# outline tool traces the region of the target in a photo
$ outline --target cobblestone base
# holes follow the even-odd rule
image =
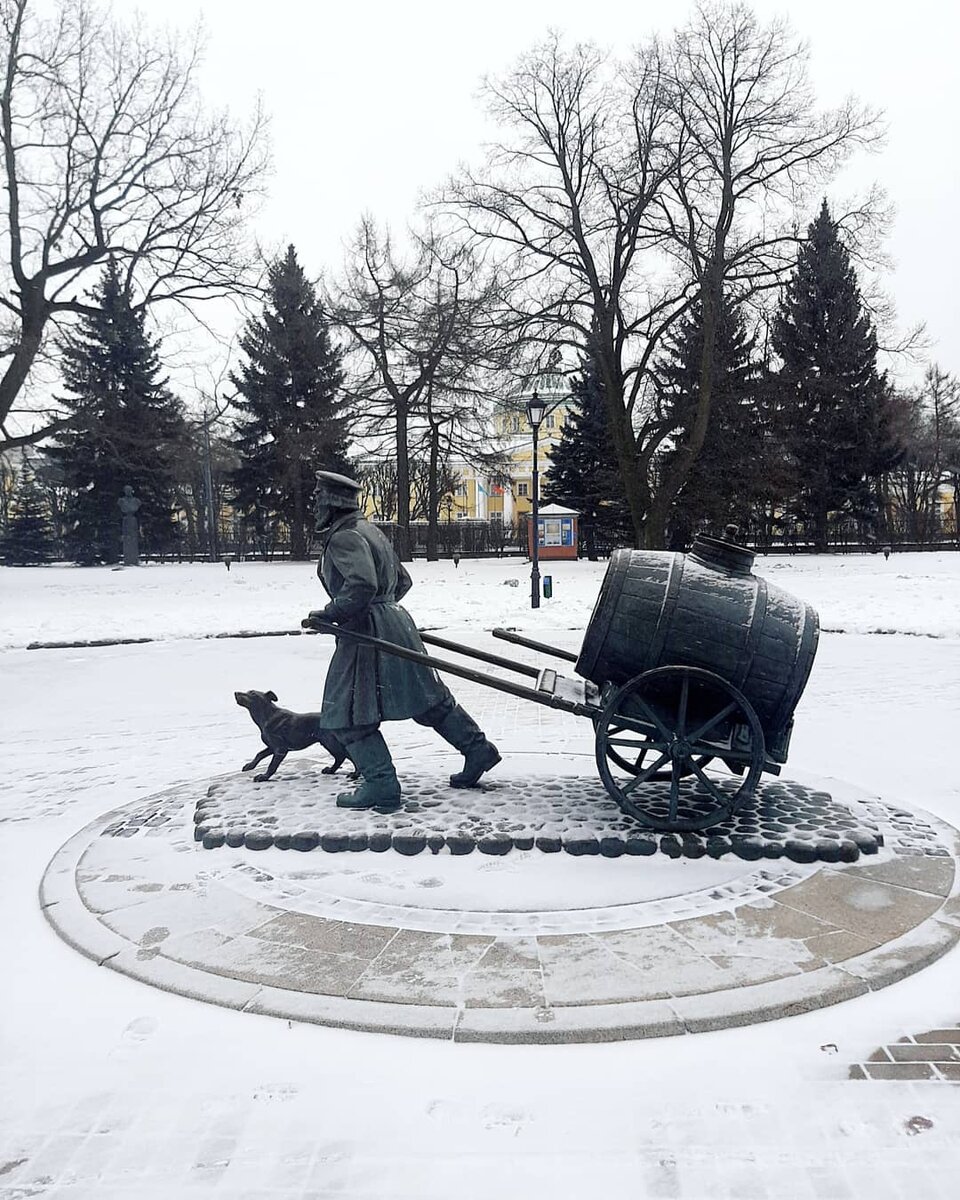
[[[881,809],[855,811],[823,792],[789,780],[760,783],[753,797],[732,816],[704,833],[662,834],[647,830],[617,807],[598,780],[558,775],[531,778],[503,779],[469,791],[450,790],[444,777],[422,774],[405,780],[405,804],[398,813],[384,814],[337,809],[334,797],[345,785],[315,768],[259,785],[246,776],[213,782],[195,808],[195,837],[205,848],[232,847],[341,851],[394,851],[406,855],[431,852],[505,854],[514,849],[612,857],[663,854],[671,858],[736,857],[746,860],[786,858],[799,863],[857,861],[861,854],[875,854],[884,841],[878,823],[888,815]],[[895,818],[921,851],[944,853],[932,829],[907,812]],[[697,805],[699,785],[682,784],[684,801],[692,809]],[[634,792],[644,804],[643,792],[655,798],[666,786],[651,782]],[[123,835],[123,824],[107,830],[108,834]],[[735,780],[720,785],[733,791],[740,783]]]

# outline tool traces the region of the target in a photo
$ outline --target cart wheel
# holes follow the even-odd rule
[[[596,722],[596,759],[603,785],[622,810],[649,827],[675,831],[705,829],[732,815],[754,790],[765,760],[764,735],[755,711],[740,691],[712,672],[693,667],[661,667],[630,680],[611,697]],[[736,788],[704,770],[707,761],[718,757],[738,779]],[[691,775],[698,781],[693,790],[681,794],[680,782]],[[668,781],[670,788],[640,789],[641,784]]]

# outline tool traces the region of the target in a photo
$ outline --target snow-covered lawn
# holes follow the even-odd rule
[[[232,566],[163,566],[117,571],[68,568],[0,570],[3,631],[0,661],[6,755],[0,825],[0,1199],[137,1200],[348,1197],[352,1200],[552,1200],[731,1197],[952,1199],[960,1172],[960,1088],[847,1081],[848,1066],[883,1042],[960,1020],[960,949],[899,984],[833,1008],[745,1029],[634,1043],[533,1047],[465,1045],[338,1031],[220,1009],[146,987],[85,960],[56,937],[38,909],[36,887],[53,851],[94,816],[182,781],[202,781],[240,766],[256,736],[229,694],[237,687],[273,687],[292,708],[315,704],[331,644],[324,638],[201,640],[219,632],[297,628],[300,616],[322,600],[312,566],[241,563]],[[960,825],[960,554],[758,559],[757,572],[815,604],[826,632],[800,708],[787,775],[838,777]],[[544,564],[556,597],[535,614],[529,608],[529,565],[519,560],[414,563],[409,607],[419,622],[479,645],[499,623],[573,650],[578,646],[606,564]],[[453,683],[495,736],[528,748],[512,767],[537,772],[539,755],[580,735],[478,686]],[[27,652],[28,642],[112,637],[156,637],[152,645]],[[408,722],[389,729],[392,745],[412,748],[424,731]]]
[[[23,647],[34,641],[60,641],[115,637],[202,637],[223,633],[296,629],[303,614],[325,602],[313,564],[235,562],[229,571],[221,564],[169,564],[117,569],[63,566],[0,570],[0,599],[4,616],[0,647]],[[960,553],[945,552],[846,556],[760,556],[754,571],[811,603],[819,611],[823,629],[851,633],[903,633],[960,638]],[[608,563],[545,561],[540,570],[553,578],[553,596],[534,617],[530,608],[530,564],[522,559],[463,560],[457,569],[450,560],[413,562],[410,569],[415,585],[407,604],[421,626],[483,630],[502,624],[542,630],[585,628]]]

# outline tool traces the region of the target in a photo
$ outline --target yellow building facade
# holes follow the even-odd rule
[[[541,496],[550,466],[549,451],[558,442],[572,403],[567,377],[557,373],[544,373],[516,395],[515,401],[496,413],[491,420],[490,451],[501,450],[506,460],[506,471],[503,477],[493,476],[464,461],[450,462],[451,473],[459,477],[459,485],[452,495],[445,497],[441,509],[441,520],[490,520],[502,522],[506,527],[516,526],[532,507],[533,481],[533,434],[526,413],[526,404],[534,389],[548,405],[538,433],[538,469]]]

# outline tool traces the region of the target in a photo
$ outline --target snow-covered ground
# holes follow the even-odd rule
[[[232,566],[0,570],[0,602],[5,619],[0,658],[6,755],[0,825],[0,1200],[37,1196],[89,1200],[349,1197],[358,1200],[562,1200],[639,1198],[954,1197],[960,1165],[960,1089],[945,1085],[847,1081],[848,1065],[901,1036],[960,1022],[960,949],[903,982],[840,1006],[751,1028],[634,1043],[540,1047],[457,1045],[299,1025],[199,1004],[99,968],[58,940],[39,911],[35,891],[48,859],[67,838],[99,814],[172,785],[234,770],[252,749],[253,727],[229,695],[237,687],[273,687],[293,709],[315,706],[331,644],[326,638],[203,640],[219,632],[291,629],[322,597],[311,566],[240,563]],[[835,776],[960,825],[960,554],[758,559],[757,571],[818,607],[825,634],[798,716],[787,775]],[[606,564],[544,564],[555,592],[537,614],[529,610],[529,565],[517,560],[414,563],[409,607],[418,621],[455,639],[488,645],[487,630],[500,623],[569,649],[578,647]],[[548,712],[457,681],[454,689],[496,737],[528,748],[512,768],[538,770],[538,757],[572,736]],[[150,636],[152,645],[26,651],[29,642]],[[391,745],[410,751],[424,731],[408,722],[390,728]]]
[[[235,562],[228,572],[222,564],[168,564],[116,569],[61,566],[0,571],[0,600],[5,618],[0,647],[25,646],[34,641],[60,641],[116,637],[205,637],[221,633],[294,629],[302,615],[325,602],[313,564]],[[851,633],[901,633],[960,638],[960,554],[943,552],[841,556],[760,556],[754,571],[811,603],[819,611],[824,630]],[[530,626],[530,566],[525,560],[511,559],[463,560],[457,569],[450,560],[411,563],[415,586],[407,604],[421,626],[486,630],[498,625]],[[553,598],[544,601],[534,623],[538,630],[585,628],[608,563],[546,561],[540,570],[553,578]]]

